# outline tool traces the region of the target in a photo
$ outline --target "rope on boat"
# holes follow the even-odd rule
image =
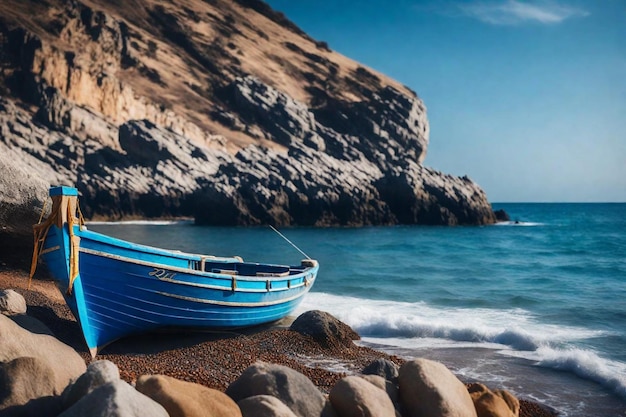
[[[38,264],[38,260],[40,256],[50,227],[54,221],[58,214],[59,209],[59,205],[53,207],[52,211],[44,223],[41,224],[47,203],[47,199],[45,199],[39,221],[36,225],[33,225],[34,243],[33,254],[32,258],[28,284],[28,290],[30,290],[32,280]]]
[[[78,200],[76,199],[75,211],[78,211],[78,218],[72,209],[72,204],[68,201],[67,208],[67,223],[69,234],[70,247],[69,268],[69,283],[67,293],[71,294],[73,284],[78,275],[79,270],[78,267],[80,237],[74,234],[73,225],[78,224],[81,229],[84,227],[84,218],[78,204]],[[41,223],[46,206],[47,200],[45,200],[39,222],[33,226],[34,242],[33,256],[31,262],[31,266],[28,284],[28,290],[30,290],[31,283],[37,268],[39,259],[50,228],[59,217],[59,213],[62,205],[60,201],[53,205],[52,211],[44,223]]]
[[[41,224],[43,217],[47,207],[48,202],[48,198],[46,198],[43,203],[43,205],[38,222],[37,223],[37,224]]]
[[[80,224],[80,220],[75,215],[72,210],[71,204],[67,203],[67,219],[69,235],[70,246],[69,269],[69,282],[67,291],[68,295],[71,294],[74,282],[78,275],[79,269],[78,260],[78,254],[80,242],[80,238],[74,234],[73,226],[76,222]]]
[[[285,240],[293,247],[308,259],[312,259],[309,256],[300,249],[292,242],[287,238],[284,235],[271,225],[268,226],[281,237]]]

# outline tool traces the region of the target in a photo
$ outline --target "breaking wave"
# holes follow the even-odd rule
[[[579,327],[542,323],[534,315],[523,309],[498,310],[494,309],[435,308],[423,302],[409,303],[384,300],[370,300],[312,292],[305,299],[296,314],[307,310],[316,309],[327,311],[356,330],[366,340],[370,338],[403,348],[446,347],[477,347],[493,349],[504,355],[527,359],[537,366],[569,372],[582,378],[594,381],[626,399],[626,364],[603,358],[593,351],[575,348],[576,343],[591,338],[603,336],[607,332]]]

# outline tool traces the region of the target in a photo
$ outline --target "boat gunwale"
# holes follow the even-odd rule
[[[301,270],[301,272],[283,276],[267,276],[233,275],[170,265],[144,260],[139,260],[126,256],[83,247],[82,243],[78,252],[85,253],[140,265],[182,273],[194,276],[211,278],[224,279],[230,282],[234,279],[238,281],[259,282],[273,282],[290,281],[307,278],[311,274],[314,280],[318,266],[316,260],[314,266],[306,266],[299,268],[294,266],[251,262],[244,262],[236,258],[224,258],[220,257],[210,258],[211,261],[222,262],[229,259],[233,259],[233,264],[262,265],[272,267],[282,267],[290,270]],[[172,256],[178,259],[193,261],[201,261],[202,256],[179,251],[163,249],[131,242],[88,230],[83,230],[76,234],[82,239],[91,240],[113,246],[121,246],[127,249],[142,252],[152,252],[164,256]],[[276,291],[297,288],[299,285],[286,288],[276,289]],[[202,286],[202,284],[181,282],[181,284]]]
[[[235,281],[262,282],[292,281],[300,279],[307,280],[308,284],[303,283],[283,288],[278,288],[265,290],[235,288],[235,292],[257,292],[261,293],[279,291],[285,291],[305,286],[311,285],[316,278],[314,268],[309,268],[301,273],[280,277],[256,277],[241,275],[233,275],[202,271],[139,260],[95,250],[80,247],[79,251],[90,255],[104,257],[111,259],[143,266],[197,276],[227,280],[230,284],[234,278]],[[182,281],[164,277],[155,277],[161,281],[207,289],[224,290],[233,290],[231,285],[226,286],[208,285],[200,283]],[[307,276],[312,276],[307,279]]]

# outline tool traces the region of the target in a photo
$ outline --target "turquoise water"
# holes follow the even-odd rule
[[[406,357],[429,357],[443,362],[463,378],[480,380],[496,388],[506,388],[523,398],[534,399],[555,408],[565,416],[626,416],[626,204],[494,204],[494,209],[503,208],[511,215],[512,222],[482,227],[444,227],[290,228],[281,232],[311,257],[320,260],[320,274],[313,289],[298,310],[319,309],[328,311],[353,327],[363,338],[363,343]],[[183,223],[90,224],[91,229],[141,243],[193,252],[243,256],[247,260],[298,264],[303,255],[268,228],[209,228]]]

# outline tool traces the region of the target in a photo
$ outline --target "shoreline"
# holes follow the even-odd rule
[[[122,379],[133,384],[139,376],[147,374],[163,374],[185,381],[197,383],[223,392],[248,366],[257,361],[262,361],[287,366],[306,375],[325,395],[344,376],[357,373],[375,359],[384,358],[399,364],[403,363],[405,359],[369,347],[354,345],[347,348],[322,348],[310,337],[288,330],[288,320],[269,325],[229,332],[211,331],[162,331],[127,337],[104,348],[97,356],[97,360],[105,359],[117,364]],[[92,360],[73,316],[53,281],[48,278],[45,270],[38,271],[28,291],[28,273],[22,270],[0,265],[0,289],[13,289],[23,295],[26,300],[29,315],[45,323],[59,340],[75,349],[88,365]],[[520,417],[553,417],[559,413],[532,401],[520,399]]]

